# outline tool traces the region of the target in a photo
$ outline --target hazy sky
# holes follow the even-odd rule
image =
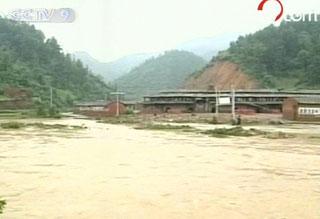
[[[48,23],[36,24],[37,28],[42,30],[47,37],[55,36],[66,52],[85,51],[102,61],[111,61],[126,55],[135,53],[156,52],[173,48],[181,43],[199,38],[217,36],[230,33],[250,33],[271,24],[278,12],[279,7],[276,1],[272,0],[266,5],[263,12],[258,12],[257,7],[261,0],[244,0],[240,1],[232,0],[1,0],[0,12],[5,13],[10,10],[21,8],[73,8],[76,12],[76,19],[74,23],[68,24],[56,24]],[[282,0],[285,7],[285,13],[306,12],[320,12],[320,0]]]

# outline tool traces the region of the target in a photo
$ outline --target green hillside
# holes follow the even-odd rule
[[[45,103],[49,101],[50,86],[53,90],[54,104],[58,106],[63,106],[71,104],[75,100],[85,100],[103,98],[109,89],[101,79],[91,74],[88,69],[84,68],[81,62],[73,60],[69,55],[65,55],[55,39],[46,39],[43,33],[37,30],[32,26],[27,24],[0,18],[0,97],[5,87],[10,86],[32,89],[33,96],[40,97],[41,103]]]
[[[220,52],[217,57],[213,59],[213,63],[217,60],[227,60],[239,64],[242,70],[258,79],[264,87],[279,88],[289,88],[293,89],[304,88],[320,88],[320,22],[283,22],[278,28],[272,25],[262,30],[244,37],[240,37],[236,42],[232,43],[228,51]]]
[[[101,62],[95,58],[91,57],[91,55],[86,52],[75,52],[73,55],[74,58],[81,60],[83,64],[89,68],[95,75],[100,75],[108,82],[109,82],[113,81],[126,74],[130,72],[133,68],[138,66],[148,59],[152,57],[158,55],[155,53],[145,53],[128,55],[111,62]]]
[[[166,52],[156,58],[152,58],[148,60],[136,68],[132,70],[129,74],[123,76],[116,81],[119,90],[126,92],[127,99],[136,99],[140,98],[144,95],[157,93],[162,90],[171,89],[176,89],[182,86],[184,81],[189,75],[205,66],[206,62],[205,60],[189,52],[174,50],[176,51],[172,51]]]

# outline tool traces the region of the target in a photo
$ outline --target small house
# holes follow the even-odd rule
[[[126,107],[124,103],[120,102],[113,101],[109,102],[103,101],[99,101],[95,102],[79,103],[75,105],[75,112],[81,114],[88,116],[98,117],[109,116],[114,116],[126,113]]]
[[[1,92],[3,95],[0,94],[0,110],[15,110],[28,109],[32,108],[33,104],[33,101],[32,94],[31,90],[21,88],[13,87],[7,87]]]
[[[284,99],[283,108],[283,115],[284,119],[296,121],[320,121],[320,98],[316,97],[303,97],[301,98],[289,98],[285,100]]]

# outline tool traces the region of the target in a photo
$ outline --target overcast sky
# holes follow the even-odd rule
[[[36,24],[37,28],[42,30],[47,37],[54,36],[62,46],[65,51],[71,53],[75,51],[86,51],[96,58],[102,61],[111,61],[126,55],[136,53],[157,52],[173,48],[181,43],[199,38],[212,37],[232,33],[249,33],[270,25],[278,13],[279,7],[276,1],[272,0],[267,4],[263,12],[257,12],[257,6],[261,0],[244,0],[240,1],[232,0],[1,0],[1,13],[5,13],[11,10],[19,8],[73,8],[76,12],[76,20],[70,24],[56,24],[48,23]],[[304,12],[320,12],[320,0],[282,0],[285,7],[285,13]]]

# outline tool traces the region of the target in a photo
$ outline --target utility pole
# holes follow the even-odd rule
[[[216,93],[216,111],[215,109],[216,118],[218,118],[219,114],[219,101],[220,97],[219,96],[219,92],[217,88],[215,89]]]
[[[118,118],[120,114],[119,109],[119,95],[117,95],[117,108],[116,115]]]
[[[236,120],[235,107],[235,90],[233,86],[232,87],[232,117],[234,121]]]
[[[115,95],[116,97],[116,116],[119,117],[120,115],[120,96],[125,94],[122,92],[113,92],[109,94],[111,95]]]

